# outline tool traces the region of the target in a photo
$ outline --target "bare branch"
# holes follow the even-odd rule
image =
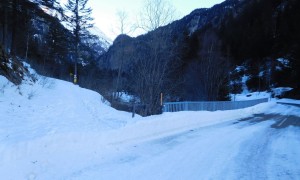
[[[137,27],[144,30],[144,31],[148,32],[158,28],[159,27],[166,25],[172,22],[176,19],[176,10],[172,4],[169,1],[165,0],[145,0],[145,2],[139,16],[138,21]]]

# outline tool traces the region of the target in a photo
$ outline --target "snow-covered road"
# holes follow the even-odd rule
[[[191,129],[185,132],[130,146],[120,150],[107,160],[98,162],[75,172],[66,178],[67,179],[155,179],[222,179],[300,179],[300,127],[292,126],[287,126],[280,128],[274,128],[275,125],[281,122],[288,117],[280,115],[260,115],[245,119],[238,121],[232,121],[198,129]],[[300,121],[300,118],[296,118],[295,121]]]

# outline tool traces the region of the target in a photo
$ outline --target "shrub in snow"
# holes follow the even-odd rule
[[[28,99],[30,100],[35,96],[36,92],[37,91],[30,91],[28,94]]]
[[[4,84],[0,85],[0,93],[4,94],[4,91],[7,86],[9,83],[9,81],[6,82],[8,83],[2,83]]]
[[[39,79],[39,84],[42,85],[43,89],[45,87],[51,89],[49,88],[53,88],[54,84],[54,81],[51,79],[45,76],[41,76]]]

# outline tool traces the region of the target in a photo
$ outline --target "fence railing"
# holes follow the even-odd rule
[[[214,101],[194,102],[190,101],[180,102],[168,102],[164,103],[163,112],[169,112],[188,111],[210,111],[225,110],[229,110],[240,109],[250,107],[261,103],[268,102],[268,98],[263,98],[265,99],[261,99],[242,101]]]

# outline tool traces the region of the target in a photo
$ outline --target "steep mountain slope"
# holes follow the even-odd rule
[[[220,5],[216,5],[210,9],[199,9],[195,10],[190,14],[181,19],[174,22],[166,26],[160,28],[154,31],[144,35],[139,36],[136,38],[129,38],[128,36],[122,35],[116,39],[112,46],[109,50],[109,52],[104,55],[101,59],[101,67],[112,69],[116,69],[116,65],[120,58],[114,58],[115,51],[121,51],[119,45],[121,41],[125,41],[124,46],[130,45],[131,49],[138,48],[137,44],[143,41],[151,41],[151,35],[159,31],[164,31],[167,36],[175,37],[178,36],[184,36],[186,35],[191,36],[193,33],[206,27],[209,25],[214,25],[215,28],[220,28],[222,20],[226,17],[227,14],[232,13],[237,13],[244,5],[244,1],[233,0],[229,0],[231,1],[226,1]],[[125,61],[127,60],[127,56],[125,56]]]
[[[93,27],[89,29],[90,34],[91,34],[97,37],[93,39],[84,43],[97,44],[97,46],[92,47],[100,53],[102,53],[107,50],[112,43],[112,39],[111,41],[99,28],[94,25]],[[54,18],[58,18],[63,25],[67,28],[68,28],[68,26],[64,20],[64,18],[61,13],[54,9],[51,9],[41,5],[38,6],[46,13]],[[63,4],[62,6],[64,6]]]
[[[106,52],[111,45],[112,44],[112,40],[110,40],[98,27],[94,26],[94,27],[90,29],[91,34],[95,35],[95,37],[96,35],[99,41],[99,46],[101,46]]]
[[[72,71],[72,66],[74,59],[74,48],[72,42],[74,38],[71,32],[62,25],[62,18],[60,14],[54,13],[50,10],[38,4],[28,0],[22,1],[14,1],[6,0],[0,2],[0,14],[2,18],[0,20],[0,43],[4,51],[8,54],[12,54],[22,59],[30,59],[30,63],[40,73],[57,78],[68,79],[69,75]],[[80,44],[80,46],[82,57],[81,64],[87,64],[95,60],[108,49],[109,43],[103,35],[96,32],[96,30],[92,33],[97,35],[85,40]]]
[[[176,49],[176,56],[181,59],[181,63],[174,72],[173,75],[181,78],[176,78],[171,82],[167,82],[173,86],[178,85],[182,88],[181,92],[164,92],[176,99],[194,100],[225,99],[229,91],[242,91],[237,89],[233,82],[241,82],[244,75],[248,77],[247,85],[249,90],[259,91],[279,86],[288,86],[294,88],[299,87],[300,66],[299,25],[300,17],[298,9],[300,2],[295,0],[259,0],[255,1],[247,0],[228,0],[209,9],[197,9],[185,17],[166,26],[160,28],[147,34],[134,38],[123,35],[116,39],[112,46],[109,48],[108,52],[101,56],[99,67],[110,70],[121,71],[124,73],[123,77],[134,73],[137,62],[136,57],[141,57],[151,52],[152,45],[147,45],[157,37],[165,40],[169,50],[164,52],[168,55],[170,49]],[[235,70],[237,66],[242,66],[244,70],[237,72]],[[216,92],[208,90],[216,86]],[[210,82],[216,82],[209,85]],[[135,77],[138,75],[130,75]],[[123,87],[125,90],[129,88]]]

